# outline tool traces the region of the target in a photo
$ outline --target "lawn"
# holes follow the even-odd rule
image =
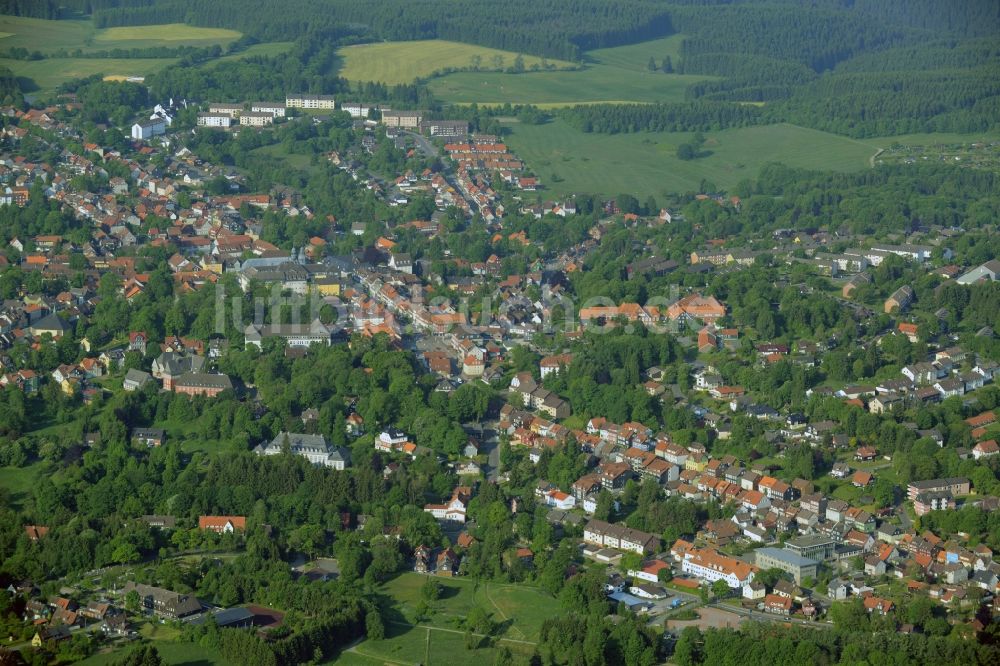
[[[348,648],[326,664],[371,665],[397,664],[404,665],[463,666],[474,663],[488,664],[495,663],[497,643],[467,650],[463,631],[442,629],[424,626],[413,627],[391,624],[387,628],[386,638],[379,641],[365,640]],[[527,644],[499,641],[513,653],[523,658],[530,657],[535,647]]]
[[[537,642],[540,627],[543,621],[558,611],[558,602],[545,592],[535,587],[519,585],[509,585],[483,582],[478,584],[474,581],[460,578],[450,579],[438,578],[444,589],[441,599],[433,604],[434,612],[432,616],[420,623],[435,627],[449,629],[459,629],[458,623],[473,607],[478,606],[492,615],[494,620],[504,626],[501,632],[502,637],[520,641]],[[415,609],[421,598],[421,587],[428,577],[419,574],[406,573],[380,587],[383,604],[391,606],[390,619],[395,612],[395,621],[413,624],[415,619]]]
[[[43,463],[38,462],[23,468],[13,467],[0,467],[0,487],[10,493],[10,500],[12,504],[20,505],[28,497],[33,486],[41,471]]]
[[[230,662],[226,660],[216,651],[200,647],[192,643],[161,641],[155,641],[154,644],[165,664],[169,666],[231,666]],[[114,651],[97,654],[77,663],[81,666],[109,666],[116,663],[135,648],[133,644]]]
[[[0,58],[0,66],[9,67],[19,78],[30,79],[34,83],[21,86],[27,93],[37,89],[51,90],[68,81],[97,74],[115,77],[138,76],[146,76],[174,63],[177,59],[114,59],[92,58],[57,58],[34,61],[26,61]]]
[[[549,108],[568,105],[601,102],[644,102],[683,101],[685,89],[689,84],[710,78],[705,76],[669,74],[647,70],[650,56],[658,63],[668,54],[677,63],[677,53],[683,36],[675,36],[626,46],[592,51],[586,54],[583,69],[571,71],[551,71],[516,74],[489,72],[458,72],[434,79],[428,84],[435,95],[448,102],[490,104],[515,103],[529,103]]]
[[[676,157],[677,146],[691,139],[691,133],[642,133],[613,135],[581,132],[560,119],[541,125],[508,124],[513,132],[504,140],[542,180],[544,197],[586,192],[614,195],[624,193],[642,196],[697,190],[704,178],[725,190],[744,179],[756,177],[761,167],[768,162],[779,161],[791,166],[845,172],[866,169],[875,148],[850,138],[787,124],[731,129],[707,133],[704,149],[710,155],[685,162]]]
[[[385,42],[344,47],[338,52],[343,61],[339,74],[350,81],[376,81],[388,84],[410,83],[417,78],[424,78],[445,69],[469,68],[473,66],[473,58],[479,56],[482,69],[497,69],[494,59],[501,56],[504,68],[513,66],[517,53],[445,40],[422,40],[402,42]],[[523,54],[525,67],[529,69],[536,64],[541,65],[541,58]],[[556,60],[548,60],[549,65],[562,68],[573,67],[572,63]]]
[[[255,155],[262,155],[274,158],[283,159],[291,167],[302,170],[309,171],[317,167],[311,163],[311,156],[299,153],[291,153],[283,143],[277,143],[259,147],[250,152]]]

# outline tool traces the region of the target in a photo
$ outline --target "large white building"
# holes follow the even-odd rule
[[[343,102],[340,109],[348,113],[354,118],[368,118],[372,107],[363,103],[351,102]]]
[[[269,443],[259,445],[255,450],[258,454],[264,456],[281,454],[287,442],[290,453],[304,457],[315,465],[327,467],[343,471],[350,463],[350,456],[347,450],[331,446],[323,435],[314,435],[295,433],[281,432]]]
[[[147,140],[155,136],[165,134],[167,125],[167,120],[157,117],[146,121],[138,122],[133,124],[131,130],[131,137],[135,140]]]
[[[209,112],[205,113],[199,113],[197,119],[197,126],[210,127],[229,128],[232,123],[233,117],[226,113],[218,113]]]
[[[754,567],[746,562],[720,554],[712,549],[689,549],[684,554],[684,558],[682,562],[682,571],[710,583],[724,579],[730,588],[741,588],[753,581],[754,573]]]
[[[329,109],[331,110],[335,108],[335,99],[333,96],[321,95],[297,94],[287,94],[285,103],[287,108],[324,109]]]
[[[324,324],[318,318],[310,324],[277,324],[263,325],[249,324],[245,330],[245,344],[262,348],[263,338],[278,336],[284,338],[289,347],[308,347],[313,344],[332,345],[333,329]]]

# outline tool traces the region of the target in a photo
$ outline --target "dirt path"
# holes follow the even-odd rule
[[[458,630],[439,627],[434,627],[426,625],[414,625],[407,623],[389,620],[388,623],[403,626],[419,628],[423,628],[432,631],[439,631],[461,635],[465,635],[466,632]],[[508,642],[534,646],[538,644],[531,641],[507,638],[503,637],[492,637],[499,642]],[[485,635],[477,633],[472,633],[473,636],[485,638]]]
[[[490,594],[489,589],[489,583],[486,583],[484,587],[485,595],[488,600],[496,609],[503,621],[507,621],[509,619]],[[522,640],[527,636],[520,629],[512,624],[510,628],[514,631],[516,631]]]
[[[869,159],[869,163],[871,168],[875,168],[875,160],[886,150],[882,148],[879,148],[876,153],[873,154]]]

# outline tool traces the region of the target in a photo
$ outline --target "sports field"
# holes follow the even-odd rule
[[[651,56],[658,65],[669,55],[675,64],[679,59],[677,53],[683,36],[675,35],[670,37],[626,46],[592,51],[586,54],[584,68],[575,71],[530,72],[519,74],[480,72],[458,72],[434,79],[428,84],[436,96],[448,102],[490,104],[516,103],[534,104],[550,107],[581,103],[606,102],[651,102],[684,100],[684,89],[691,83],[712,77],[670,74],[659,71],[649,71],[648,64]]]
[[[351,81],[374,81],[390,84],[409,83],[418,78],[423,78],[445,69],[469,68],[474,66],[474,58],[478,58],[478,66],[485,70],[494,70],[512,67],[518,53],[444,40],[421,40],[417,41],[372,43],[346,47],[338,51],[343,63],[339,75]],[[524,54],[523,58],[525,67],[530,70],[535,65],[542,66],[542,59]],[[558,60],[548,60],[548,65],[560,68],[573,67],[572,63]]]
[[[703,150],[711,152],[708,156],[688,161],[676,158],[677,146],[690,140],[691,133],[645,133],[612,135],[580,132],[560,119],[543,125],[523,125],[511,122],[512,134],[505,140],[540,178],[545,187],[542,197],[580,192],[591,192],[612,195],[626,193],[642,196],[697,190],[703,178],[727,189],[745,178],[754,178],[763,164],[775,161],[798,167],[839,171],[851,171],[867,168],[876,148],[858,140],[787,124],[733,129],[707,133]]]

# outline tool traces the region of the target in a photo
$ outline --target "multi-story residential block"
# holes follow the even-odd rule
[[[322,109],[326,109],[331,110],[335,108],[335,99],[333,96],[323,95],[299,94],[287,94],[285,103],[287,108]]]
[[[632,529],[622,525],[617,525],[594,519],[588,522],[584,529],[584,541],[596,545],[634,552],[641,554],[648,554],[659,548],[660,540],[656,535]]]

